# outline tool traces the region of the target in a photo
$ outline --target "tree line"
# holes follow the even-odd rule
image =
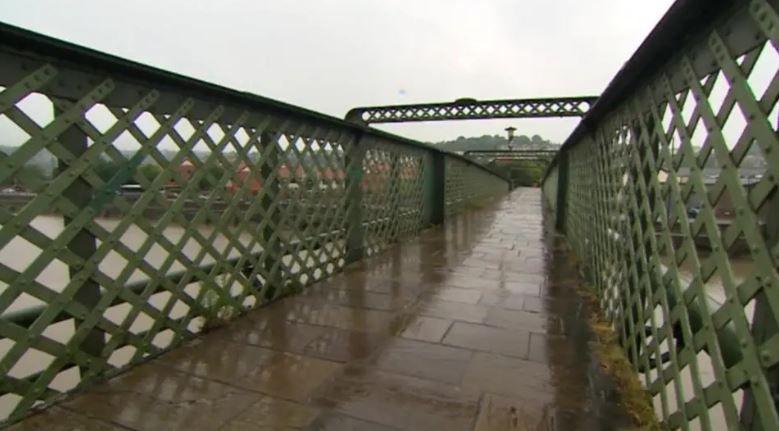
[[[465,137],[461,136],[454,140],[436,142],[432,144],[447,151],[457,152],[461,152],[477,150],[503,150],[508,149],[508,141],[506,136],[497,135],[485,135],[478,137]],[[555,150],[559,148],[559,144],[554,143],[537,135],[528,136],[526,135],[515,135],[511,144],[514,149]]]

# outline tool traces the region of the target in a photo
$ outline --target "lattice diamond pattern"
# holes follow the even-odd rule
[[[423,199],[424,160],[426,153],[421,150],[414,150],[380,141],[369,144],[363,162],[362,190],[363,202],[363,222],[365,226],[365,246],[366,254],[371,255],[380,251],[403,236],[417,231],[423,227],[424,221],[422,217]]]
[[[445,182],[445,211],[447,216],[458,213],[472,206],[477,206],[507,191],[507,184],[498,177],[485,177],[478,168],[459,159],[449,158],[446,161],[445,171],[446,175]]]
[[[565,231],[597,288],[603,308],[621,333],[622,343],[655,402],[657,413],[670,428],[718,429],[739,424],[764,429],[779,428],[776,404],[779,381],[779,293],[777,225],[779,221],[779,141],[776,131],[779,90],[779,63],[775,60],[779,43],[779,17],[765,1],[752,1],[748,8],[756,31],[765,41],[747,52],[731,53],[723,39],[723,28],[710,28],[703,45],[689,46],[600,123],[595,131],[568,149],[568,182],[560,186],[556,176],[545,184],[546,193],[557,193],[558,187],[565,187]],[[716,68],[699,77],[692,62],[704,52],[715,58]]]
[[[215,323],[233,317],[340,271],[346,263],[348,215],[361,208],[365,255],[373,254],[426,226],[424,211],[430,150],[386,137],[367,137],[349,125],[323,121],[317,116],[268,114],[263,107],[222,105],[200,98],[125,82],[121,76],[82,79],[76,98],[51,97],[47,92],[69,79],[79,79],[78,71],[67,69],[68,79],[56,66],[44,63],[36,70],[0,88],[0,120],[19,140],[4,148],[0,166],[0,183],[6,191],[0,195],[0,367],[3,371],[0,416],[15,421],[34,405],[53,400],[59,393],[114,374],[174,346]],[[489,176],[503,193],[507,184],[486,170],[460,161],[466,182]],[[365,149],[360,158],[347,158],[357,146]],[[360,171],[361,182],[349,181],[349,172]]]
[[[417,105],[356,108],[353,112],[363,121],[367,123],[378,123],[424,121],[502,118],[573,117],[584,116],[596,99],[592,97],[571,97],[539,100],[460,101],[449,103],[438,103]]]

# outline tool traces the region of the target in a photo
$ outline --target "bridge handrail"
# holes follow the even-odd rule
[[[776,407],[779,403],[779,278],[777,274],[779,218],[779,144],[775,110],[779,96],[776,58],[779,45],[779,8],[775,0],[723,1],[681,0],[676,2],[613,80],[567,140],[546,171],[543,190],[556,218],[556,224],[580,257],[608,318],[612,321],[641,380],[654,399],[665,424],[673,429],[695,421],[704,429],[742,426],[748,429],[777,429],[779,422]]]
[[[459,120],[492,119],[501,118],[538,118],[561,117],[580,117],[586,114],[598,98],[593,96],[574,96],[572,97],[556,97],[490,100],[479,100],[468,98],[459,99],[453,102],[441,102],[395,105],[355,107],[348,111],[345,118],[361,124]]]
[[[0,23],[0,129],[7,135],[0,156],[0,183],[10,199],[0,198],[0,366],[0,394],[11,406],[6,422],[20,419],[39,403],[50,403],[60,395],[58,376],[78,375],[68,387],[79,387],[115,374],[175,346],[203,330],[339,272],[346,264],[382,251],[391,244],[477,204],[508,192],[508,183],[500,174],[465,157],[419,142],[267,98],[192,79]]]
[[[444,150],[431,144],[411,139],[370,127],[360,123],[346,120],[252,93],[234,89],[134,61],[0,22],[0,37],[3,41],[1,55],[20,58],[27,57],[33,62],[46,58],[49,64],[79,71],[92,76],[119,74],[129,82],[142,87],[151,83],[160,89],[220,103],[227,101],[242,106],[251,106],[273,115],[298,118],[302,120],[315,121],[327,126],[346,129],[356,134],[364,134],[427,150],[462,160],[499,177],[501,173],[486,168],[458,154]],[[52,97],[70,98],[79,93],[68,86],[62,86],[49,92]],[[6,75],[10,68],[6,67],[0,69],[0,80],[7,82],[17,78],[24,72],[16,70]],[[126,104],[125,95],[118,92],[105,98],[107,103],[119,105]],[[172,105],[163,103],[153,107],[154,112],[169,113]],[[205,118],[205,110],[192,109],[192,116]]]

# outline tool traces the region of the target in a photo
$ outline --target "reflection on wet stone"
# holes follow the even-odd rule
[[[241,412],[259,399],[260,394],[236,388],[213,380],[201,378],[165,367],[149,364],[136,367],[130,372],[63,403],[63,408],[83,414],[88,417],[115,423],[133,429],[147,431],[166,429],[214,429]]]
[[[459,384],[472,355],[472,351],[437,344],[401,339],[393,339],[379,352],[371,364],[379,369],[454,384]]]
[[[85,416],[65,409],[58,406],[53,406],[42,412],[37,414],[26,420],[7,429],[7,431],[38,431],[42,430],[51,431],[68,431],[79,430],[102,431],[125,431],[126,428],[117,426],[107,422]]]
[[[400,335],[404,338],[437,343],[441,341],[452,324],[451,320],[442,319],[417,315],[412,318],[404,328]]]
[[[256,310],[173,351],[68,400],[11,428],[16,431],[38,429],[131,430],[216,430],[227,431],[293,429],[330,430],[509,430],[618,428],[627,422],[614,397],[597,396],[612,390],[591,356],[586,311],[574,289],[578,281],[578,272],[543,216],[540,190],[520,188],[501,201],[461,215],[390,248],[386,252],[353,264],[334,277],[309,287],[301,294],[286,298]]]
[[[401,429],[438,430],[469,430],[477,410],[477,396],[466,394],[457,387],[424,379],[380,371],[360,369],[337,380],[324,395],[321,402],[327,407],[364,420],[394,426]]]
[[[477,304],[458,303],[436,299],[433,299],[428,302],[422,302],[417,311],[420,315],[434,317],[445,319],[450,318],[467,322],[480,323],[486,319],[489,307]]]
[[[319,409],[271,397],[264,397],[257,402],[250,406],[240,414],[219,429],[219,431],[229,431],[290,429],[303,429],[309,426],[319,415]]]
[[[500,396],[488,393],[483,396],[480,405],[478,418],[473,431],[527,431],[537,429],[537,424],[542,420],[543,404],[536,401],[515,399]]]
[[[367,357],[384,343],[388,335],[373,334],[369,336],[362,332],[348,331],[335,328],[325,328],[325,332],[320,336],[308,343],[303,350],[304,355],[312,356],[339,362],[347,362],[355,360],[360,360]]]
[[[450,345],[473,350],[484,351],[525,358],[527,354],[529,336],[529,332],[521,330],[508,330],[484,325],[480,325],[456,321],[444,339],[442,343]]]

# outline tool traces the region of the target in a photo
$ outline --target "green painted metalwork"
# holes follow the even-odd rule
[[[667,427],[674,429],[778,429],[779,367],[779,246],[775,236],[779,195],[779,136],[777,132],[779,89],[779,16],[776,3],[763,0],[740,2],[678,1],[610,85],[562,148],[546,178],[544,190],[573,249],[577,252],[599,296],[601,305],[621,336],[621,342]]]
[[[347,113],[346,119],[363,124],[434,121],[509,118],[539,118],[562,117],[579,117],[584,116],[596,101],[598,97],[588,96],[564,97],[521,99],[487,100],[480,101],[468,98],[459,99],[453,102],[448,102],[416,104],[363,107],[354,108]]]
[[[509,184],[501,178],[496,176],[486,176],[480,175],[477,165],[471,164],[461,159],[447,158],[444,169],[446,173],[445,184],[445,215],[449,216],[460,212],[472,206],[477,206],[495,197],[508,192]]]
[[[424,192],[425,194],[424,201],[432,203],[429,205],[425,205],[424,222],[428,225],[441,224],[445,218],[446,198],[445,194],[446,184],[446,158],[443,154],[435,153],[426,159],[428,164],[425,168],[425,172],[426,178],[424,182],[425,186]]]
[[[511,180],[512,187],[529,186],[536,186],[540,184],[543,174],[557,153],[557,150],[537,150],[521,149],[519,150],[472,150],[464,152],[464,155],[497,171],[501,172]]]
[[[36,405],[50,402],[62,393],[115,374],[173,347],[208,327],[339,272],[347,262],[378,253],[404,236],[412,234],[470,205],[507,192],[508,183],[494,172],[460,156],[439,151],[433,147],[289,105],[186,78],[3,25],[0,29],[0,128],[4,137],[0,180],[0,270],[0,412],[8,422],[20,418]]]
[[[540,161],[551,161],[558,152],[555,150],[539,150],[520,149],[516,150],[470,150],[463,153],[466,156],[478,159],[484,159],[489,160],[498,159],[517,160]]]

